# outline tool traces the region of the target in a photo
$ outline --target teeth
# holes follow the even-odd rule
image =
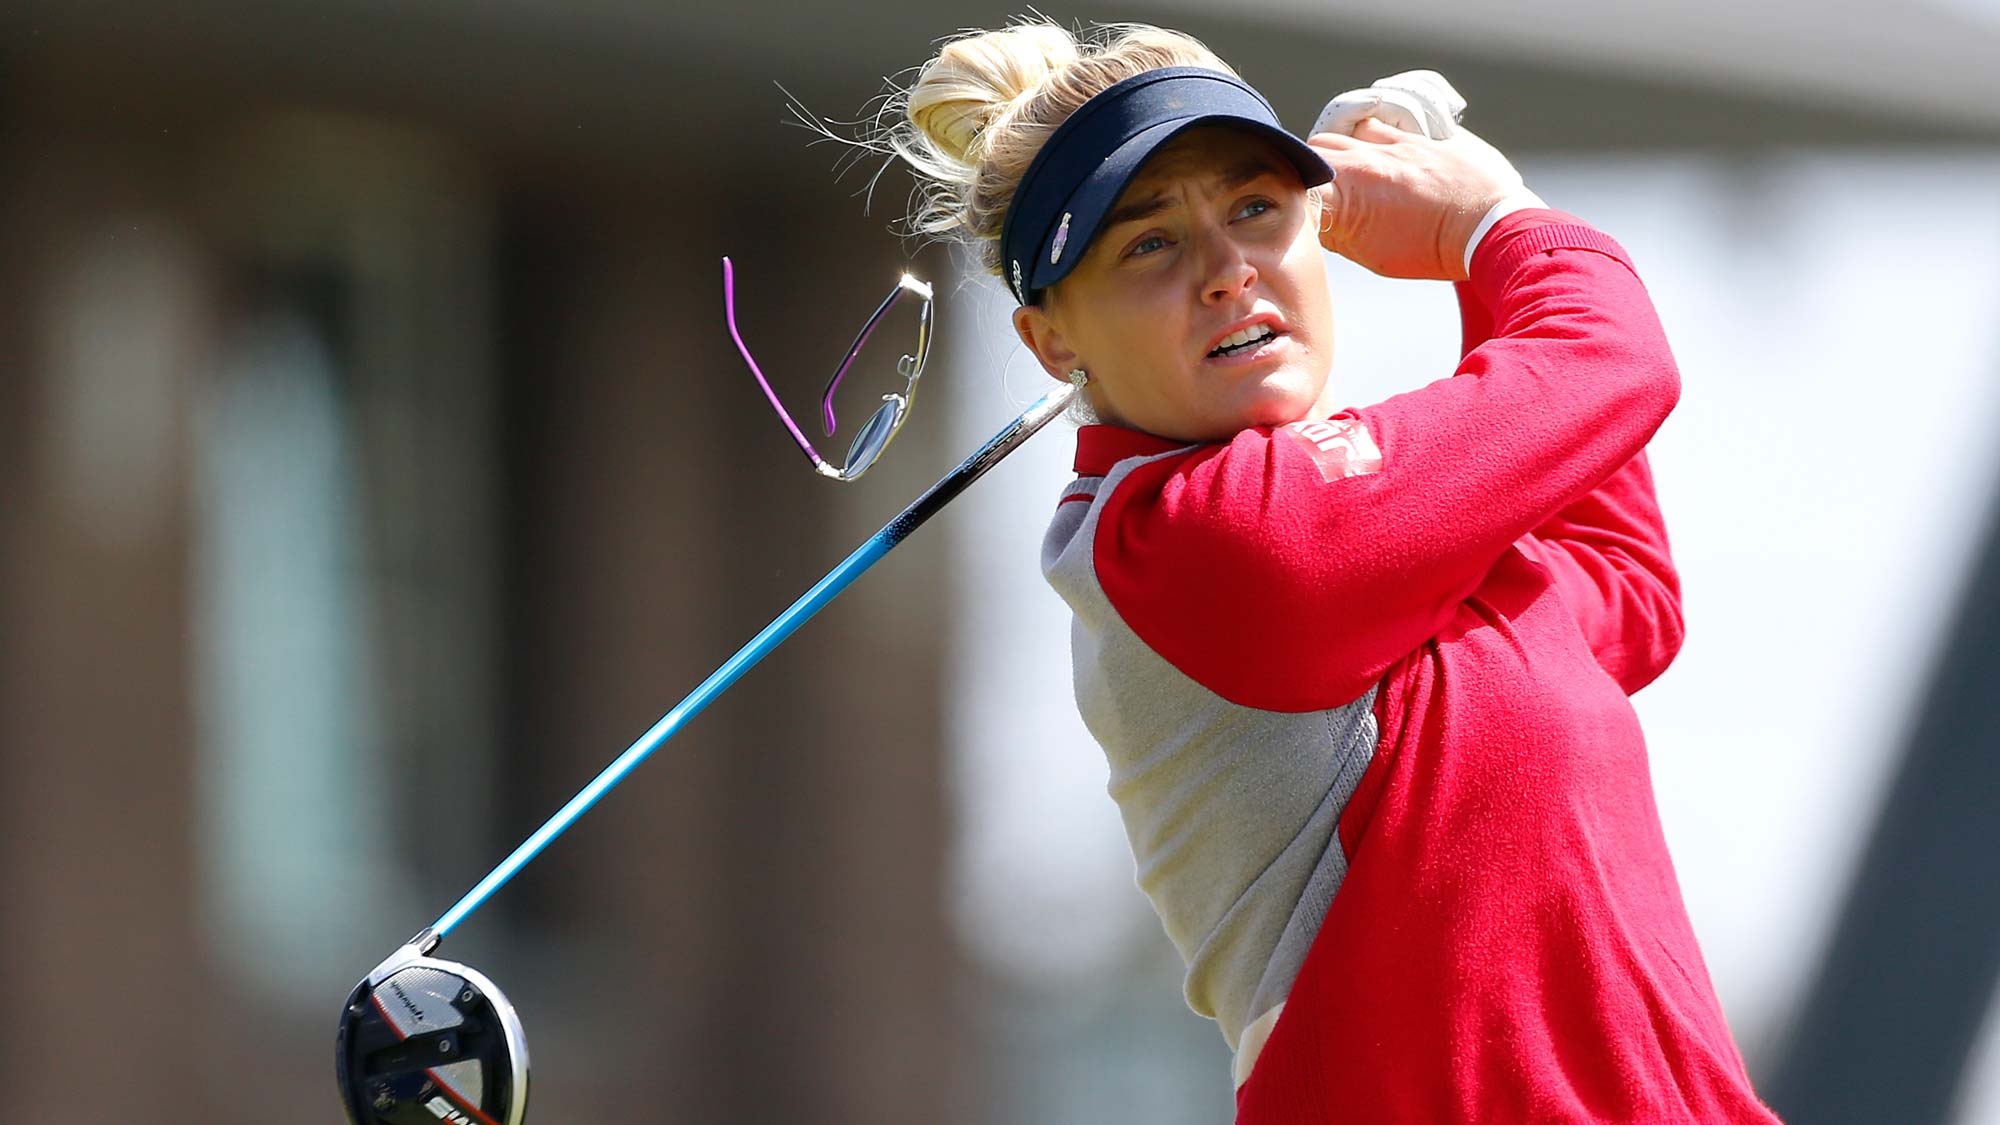
[[[1210,354],[1235,348],[1254,341],[1259,341],[1274,335],[1274,330],[1267,324],[1258,324],[1246,329],[1235,332],[1223,338]]]

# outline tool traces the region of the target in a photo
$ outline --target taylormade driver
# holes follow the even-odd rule
[[[528,1094],[528,1053],[520,1021],[508,1000],[489,978],[468,966],[429,957],[445,936],[655,750],[876,561],[1062,410],[1078,388],[1065,384],[1043,396],[857,549],[704,681],[540,827],[445,914],[370,972],[343,1004],[336,1040],[336,1076],[348,1117],[356,1125],[521,1125]]]
[[[528,1055],[521,1025],[510,1003],[488,977],[462,964],[424,955],[439,942],[427,930],[394,953],[358,984],[345,1003],[336,1042],[336,1073],[350,1121],[388,1125],[521,1125],[527,1101]]]

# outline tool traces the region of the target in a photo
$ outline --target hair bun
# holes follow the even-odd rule
[[[1036,18],[1001,30],[968,33],[943,45],[906,90],[894,83],[856,142],[858,148],[905,162],[916,179],[907,231],[916,235],[956,237],[977,248],[985,270],[1000,275],[999,243],[1013,194],[1044,143],[1071,114],[1108,87],[1147,70],[1173,66],[1195,66],[1235,73],[1195,38],[1145,24],[1103,24],[1084,34]],[[801,120],[827,138],[845,140],[818,121],[800,113]]]
[[[1034,23],[973,35],[947,43],[923,69],[908,94],[907,117],[930,141],[939,154],[971,167],[981,163],[983,131],[1039,88],[1044,81],[1080,57],[1077,40],[1065,28],[1045,23]]]

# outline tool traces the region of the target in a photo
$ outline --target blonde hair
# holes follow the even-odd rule
[[[1144,72],[1169,66],[1195,66],[1236,74],[1200,41],[1181,33],[1142,24],[1104,24],[1081,37],[1052,22],[1023,21],[1000,31],[970,32],[949,41],[919,71],[909,89],[892,92],[877,117],[878,135],[865,141],[871,148],[901,157],[919,177],[908,226],[917,235],[955,238],[974,246],[986,271],[1001,274],[999,242],[1006,213],[1021,179],[1050,134],[1085,102],[1118,82]]]

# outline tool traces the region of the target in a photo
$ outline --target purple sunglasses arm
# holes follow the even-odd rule
[[[726,318],[730,332],[742,356],[769,402],[801,448],[817,466],[825,465],[824,460],[816,451],[782,405],[742,338],[736,322],[734,297],[733,264],[726,255],[722,260],[724,278]]]

